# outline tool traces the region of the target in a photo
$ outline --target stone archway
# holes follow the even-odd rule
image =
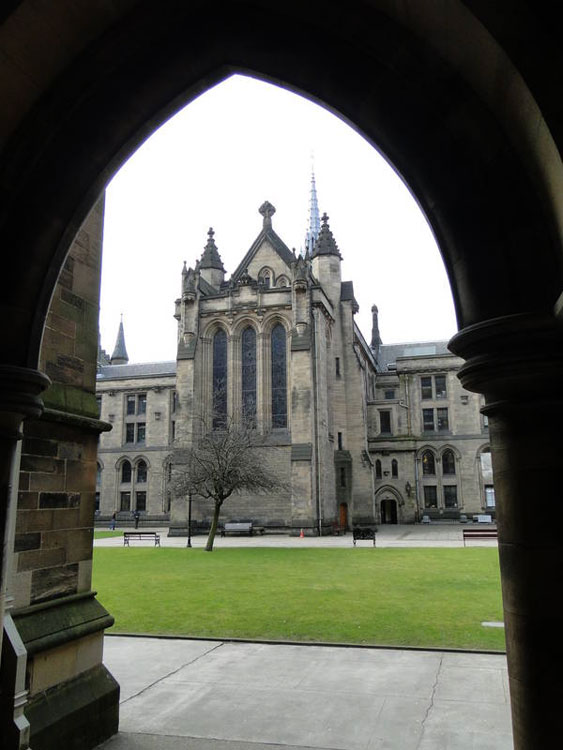
[[[451,347],[468,361],[460,375],[466,388],[486,394],[495,475],[515,741],[517,749],[547,746],[558,731],[559,679],[563,659],[552,651],[563,624],[548,605],[562,575],[563,555],[557,529],[526,513],[528,498],[541,485],[543,493],[542,517],[558,515],[560,436],[556,430],[563,408],[560,392],[562,337],[552,312],[562,288],[563,178],[560,155],[563,132],[560,96],[563,61],[552,10],[506,0],[502,13],[487,4],[452,0],[444,6],[389,2],[353,3],[343,10],[341,3],[255,2],[217,2],[211,9],[202,4],[128,2],[90,5],[71,18],[64,4],[54,8],[23,0],[3,10],[0,37],[2,56],[0,139],[0,236],[11,257],[0,280],[3,327],[0,366],[3,489],[0,530],[10,550],[14,531],[5,525],[22,418],[39,414],[45,380],[36,370],[46,310],[68,247],[97,196],[118,165],[169,114],[233,70],[251,71],[307,94],[341,114],[387,155],[409,184],[430,221],[444,255],[462,331]],[[541,456],[534,436],[544,436]],[[6,586],[6,556],[1,581]],[[531,548],[529,538],[542,540]]]
[[[398,490],[391,486],[383,486],[376,492],[375,499],[376,506],[379,510],[380,524],[396,524],[401,522],[401,508],[404,502]]]

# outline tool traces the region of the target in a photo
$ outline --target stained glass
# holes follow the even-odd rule
[[[254,423],[256,416],[256,385],[257,381],[256,362],[256,334],[253,328],[248,327],[243,331],[242,338],[242,370],[241,374],[242,388],[242,410],[243,418],[250,423]]]
[[[287,427],[287,385],[286,381],[287,377],[286,371],[287,361],[285,328],[280,324],[277,324],[273,329],[271,335],[271,370],[272,392],[272,428],[283,428]]]
[[[227,337],[225,331],[219,330],[215,335],[213,341],[213,379],[212,383],[213,391],[213,428],[217,429],[225,426],[227,417]]]

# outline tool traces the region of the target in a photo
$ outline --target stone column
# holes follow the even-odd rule
[[[15,514],[10,512],[10,501],[13,496],[13,486],[17,479],[17,468],[15,465],[18,441],[23,438],[22,425],[24,419],[31,416],[39,417],[43,409],[43,404],[39,394],[49,385],[49,378],[39,371],[10,365],[0,365],[0,536],[2,552],[0,574],[0,617],[3,622],[9,559],[13,551],[13,541],[14,529],[8,528],[8,519],[14,520]],[[2,636],[0,631],[0,647]]]
[[[563,327],[548,315],[521,314],[488,321],[466,328],[452,339],[449,347],[467,361],[458,374],[465,389],[485,394],[486,404],[482,411],[488,415],[495,485],[504,614],[515,750],[529,750],[553,746],[553,738],[561,735],[561,692],[559,688],[563,671],[563,614],[560,603],[563,574],[563,542],[561,527],[563,472]]]
[[[19,465],[18,443],[22,438],[22,424],[25,417],[39,417],[44,407],[39,394],[49,385],[49,379],[39,371],[10,365],[0,365],[0,536],[1,548],[0,573],[0,652],[9,663],[0,663],[0,724],[0,745],[8,747],[26,747],[29,735],[29,726],[23,715],[25,700],[24,679],[25,659],[11,658],[13,649],[7,647],[2,650],[2,641],[5,622],[6,594],[11,559],[13,554],[16,511],[15,504]],[[9,634],[16,630],[10,625]]]

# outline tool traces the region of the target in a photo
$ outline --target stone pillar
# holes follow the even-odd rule
[[[39,394],[49,385],[49,379],[39,371],[4,364],[0,368],[0,531],[1,547],[0,572],[0,647],[0,745],[4,747],[24,748],[28,745],[29,725],[22,713],[25,702],[25,664],[14,651],[14,639],[10,637],[15,631],[10,622],[6,642],[2,642],[5,622],[6,593],[14,544],[16,510],[15,505],[19,458],[18,444],[22,437],[22,424],[25,417],[39,417],[44,407]]]
[[[483,322],[463,330],[452,339],[449,347],[467,361],[458,374],[465,388],[486,395],[486,405],[482,411],[488,415],[495,483],[504,615],[515,750],[527,750],[553,746],[553,738],[560,735],[560,683],[563,670],[563,613],[559,603],[563,578],[563,540],[561,533],[563,437],[563,327],[548,315],[521,314]]]

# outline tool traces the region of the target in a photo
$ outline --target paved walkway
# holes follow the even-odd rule
[[[120,733],[99,747],[108,750],[270,750],[317,748],[336,750],[511,750],[512,742],[505,656],[496,655],[396,650],[259,644],[109,636],[105,640],[105,663],[121,685]]]
[[[463,546],[462,532],[466,525],[459,524],[432,524],[400,525],[380,525],[376,537],[378,547],[458,547]],[[271,534],[260,536],[216,536],[215,546],[222,547],[352,547],[352,535],[349,533],[341,536],[309,537],[301,538],[294,536]],[[168,528],[153,529],[159,531],[161,546],[172,547],[186,547],[187,537],[168,537]],[[95,540],[95,546],[123,546],[122,537],[110,537]],[[497,540],[472,540],[467,542],[467,546],[497,546]],[[192,537],[192,546],[196,548],[205,546],[207,537],[202,535]],[[135,546],[150,546],[155,544],[149,541],[144,542],[134,541]],[[358,541],[357,546],[373,546],[371,541]],[[488,524],[483,524],[482,528],[490,528]],[[134,530],[127,527],[127,531]]]

